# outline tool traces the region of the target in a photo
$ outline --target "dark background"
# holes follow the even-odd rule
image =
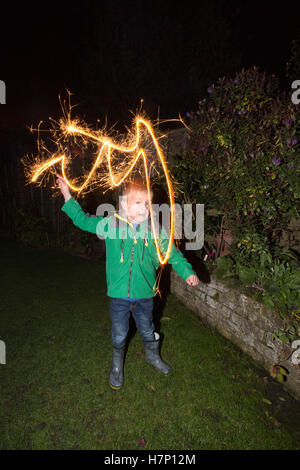
[[[72,103],[81,105],[76,109],[80,116],[95,128],[99,118],[101,126],[107,118],[108,127],[114,124],[121,129],[132,121],[132,112],[139,110],[140,98],[144,98],[143,107],[149,118],[174,118],[196,108],[198,100],[205,95],[208,86],[222,76],[232,76],[243,67],[259,66],[262,71],[274,73],[280,78],[282,87],[291,88],[285,77],[285,67],[290,55],[292,40],[299,37],[300,11],[299,2],[245,2],[206,0],[197,2],[191,1],[109,1],[100,2],[87,2],[76,8],[73,3],[45,2],[43,7],[27,3],[22,7],[1,9],[1,56],[0,79],[6,82],[7,104],[0,106],[0,129],[2,137],[2,144],[14,138],[15,133],[28,134],[27,126],[61,116],[58,94],[67,97],[66,88],[73,92]]]

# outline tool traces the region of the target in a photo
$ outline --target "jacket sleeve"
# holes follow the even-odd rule
[[[176,272],[180,276],[185,280],[191,275],[196,274],[191,265],[184,256],[181,251],[177,248],[173,241],[171,248],[170,255],[168,261]],[[167,251],[169,240],[168,236],[163,226],[159,238],[159,244],[161,252],[165,255]]]
[[[84,212],[81,207],[79,203],[72,197],[66,202],[64,204],[61,209],[64,212],[70,217],[74,225],[85,231],[102,236],[105,234],[105,228],[107,224],[107,218],[102,216],[92,216]]]

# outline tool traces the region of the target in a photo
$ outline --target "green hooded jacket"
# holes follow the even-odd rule
[[[72,196],[61,208],[72,220],[74,225],[85,231],[95,234],[100,238],[105,239],[106,249],[106,265],[107,295],[111,297],[122,298],[128,297],[133,298],[150,298],[156,295],[156,270],[160,265],[153,236],[153,231],[149,230],[150,224],[150,217],[140,224],[136,229],[127,219],[115,212],[113,216],[107,217],[90,215],[85,213],[78,202]],[[185,280],[191,275],[195,273],[190,264],[173,242],[168,261],[179,275]],[[166,253],[169,241],[165,229],[160,226],[159,242],[160,252]]]

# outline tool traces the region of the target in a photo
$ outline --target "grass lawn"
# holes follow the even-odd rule
[[[133,334],[126,357],[124,387],[118,391],[112,391],[108,384],[112,353],[108,299],[106,295],[105,265],[77,258],[51,249],[47,250],[28,248],[15,241],[2,239],[0,248],[2,264],[0,317],[0,339],[6,343],[6,365],[0,365],[0,397],[1,449],[153,449],[157,450],[236,449],[299,449],[300,434],[299,430],[300,404],[270,380],[263,377],[268,375],[246,355],[212,329],[202,325],[193,312],[184,307],[173,294],[167,296],[160,322],[160,331],[163,337],[161,356],[174,369],[169,377],[160,374],[145,361],[139,332]],[[143,437],[146,443],[143,448],[138,444]]]

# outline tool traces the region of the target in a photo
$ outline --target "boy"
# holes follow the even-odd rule
[[[154,330],[154,325],[152,320],[153,300],[156,291],[155,286],[156,269],[160,267],[150,223],[148,194],[146,186],[141,179],[136,178],[125,185],[121,199],[120,212],[110,217],[90,216],[83,212],[78,202],[72,197],[67,184],[62,177],[58,176],[57,182],[65,199],[62,209],[72,220],[73,224],[84,230],[105,238],[106,248],[106,262],[107,294],[110,298],[110,314],[112,325],[113,360],[110,376],[110,387],[115,390],[120,389],[123,383],[123,371],[125,343],[129,327],[129,317],[131,311],[143,341],[146,360],[159,371],[165,374],[170,374],[171,367],[160,358],[159,351],[159,335]],[[197,285],[199,280],[191,266],[178,249],[173,244],[169,259],[175,270],[190,285]],[[161,237],[167,233],[162,229],[158,239],[161,252],[166,251],[169,239]]]

